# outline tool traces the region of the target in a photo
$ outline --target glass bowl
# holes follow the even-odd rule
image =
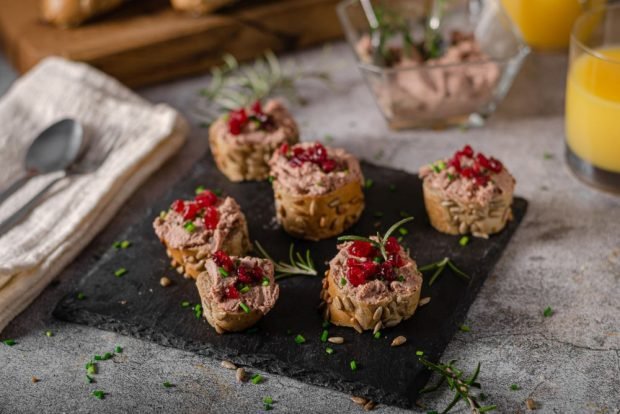
[[[481,126],[486,118],[493,113],[510,88],[529,49],[497,0],[446,0],[441,30],[444,39],[450,39],[453,33],[472,34],[479,45],[480,59],[474,58],[468,61],[448,62],[442,58],[430,60],[423,64],[415,63],[409,66],[388,67],[375,65],[370,54],[371,28],[360,0],[345,0],[338,5],[338,14],[348,41],[354,51],[358,65],[381,111],[391,129],[426,128],[442,128],[456,126]],[[405,23],[409,34],[416,44],[422,41],[427,13],[427,2],[404,0],[384,1],[391,12]]]

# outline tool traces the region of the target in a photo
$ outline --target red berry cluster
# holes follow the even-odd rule
[[[295,146],[291,150],[286,142],[280,148],[280,153],[285,156],[286,156],[291,166],[298,167],[306,162],[310,162],[319,166],[323,172],[328,173],[334,171],[338,166],[336,161],[328,157],[327,149],[322,144],[317,142],[313,146],[306,148],[299,146]]]
[[[472,179],[480,186],[485,186],[489,180],[489,172],[498,173],[502,171],[503,167],[502,163],[493,157],[487,158],[484,154],[480,153],[475,154],[471,146],[467,145],[461,150],[456,152],[452,158],[448,162],[448,166],[452,166],[459,174],[468,179]],[[470,163],[466,164],[472,166],[465,166],[463,162],[464,159],[473,161],[473,164]]]
[[[241,285],[246,286],[255,285],[262,282],[264,278],[264,273],[262,268],[258,266],[254,266],[253,268],[242,266],[235,267],[230,257],[224,252],[220,250],[213,254],[213,259],[217,265],[225,270],[229,276],[237,275],[237,282],[226,287],[224,291],[224,294],[227,299],[236,299],[240,297],[240,293]]]
[[[248,124],[250,121],[256,121],[261,129],[268,129],[273,126],[271,117],[263,112],[261,102],[258,100],[253,103],[248,111],[246,111],[246,107],[231,111],[229,114],[228,122],[229,132],[234,135],[239,135]]]
[[[389,237],[385,244],[385,248],[388,257],[386,261],[383,260],[378,249],[371,243],[364,241],[355,241],[348,247],[348,251],[352,256],[367,259],[363,261],[353,258],[347,259],[347,266],[346,275],[349,282],[354,286],[358,286],[365,283],[370,280],[378,279],[388,282],[394,281],[398,276],[396,270],[405,264],[400,254],[401,247],[395,237]]]
[[[193,221],[198,216],[202,216],[206,228],[212,230],[216,228],[219,221],[219,214],[215,205],[219,199],[217,197],[212,191],[206,190],[195,196],[194,201],[188,201],[178,200],[174,201],[171,207],[174,211],[182,215],[184,220],[189,221]]]

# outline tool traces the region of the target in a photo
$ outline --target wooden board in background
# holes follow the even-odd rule
[[[265,50],[284,51],[305,47],[339,37],[343,35],[334,9],[339,0],[246,0],[215,15],[196,17],[174,11],[167,0],[139,0],[131,2],[120,9],[74,29],[61,29],[45,24],[39,19],[38,0],[0,0],[0,40],[9,59],[20,73],[25,72],[46,56],[57,55],[91,64],[131,86],[142,86],[202,72],[214,65],[220,64],[223,53],[230,53],[243,61],[262,54]]]

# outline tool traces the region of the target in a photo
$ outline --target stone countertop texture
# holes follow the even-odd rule
[[[466,143],[501,158],[517,179],[517,194],[530,200],[527,216],[466,316],[471,332],[458,332],[441,359],[458,359],[459,366],[471,372],[478,361],[482,362],[481,381],[489,403],[495,403],[501,413],[526,412],[525,400],[532,397],[538,404],[540,413],[620,413],[620,198],[585,187],[570,174],[563,160],[564,141],[563,102],[567,60],[564,55],[530,55],[505,101],[483,129],[393,132],[387,128],[345,45],[337,43],[326,56],[337,86],[329,88],[317,83],[304,84],[301,90],[309,105],[293,109],[305,140],[333,136],[334,143],[371,162],[415,172],[421,164],[451,153]],[[207,83],[207,75],[140,90],[140,94],[153,101],[169,103],[188,116],[193,124],[188,144],[137,192],[109,225],[41,296],[4,331],[1,338],[15,338],[17,346],[0,346],[0,413],[164,412],[229,413],[261,412],[263,396],[272,396],[274,412],[361,412],[346,395],[266,373],[263,385],[237,384],[233,372],[220,367],[221,362],[88,327],[59,322],[50,315],[56,303],[106,250],[120,231],[135,220],[151,201],[161,196],[207,149],[207,132],[194,115],[195,92]],[[113,350],[117,344],[125,348],[121,356],[99,364],[96,388],[108,393],[102,402],[90,395],[95,386],[86,383],[84,365],[94,355]],[[421,400],[430,409],[442,410],[451,400],[451,392],[432,393]],[[16,76],[0,57],[0,91],[5,91]],[[317,49],[293,56],[304,65],[315,66],[323,52]],[[377,413],[406,412],[393,407],[378,406]],[[554,316],[543,318],[543,309],[551,305]],[[165,380],[176,385],[172,388],[163,388]]]

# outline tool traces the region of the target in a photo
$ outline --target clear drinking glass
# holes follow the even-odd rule
[[[567,84],[566,107],[566,157],[569,167],[579,178],[587,183],[606,190],[620,193],[620,5],[597,8],[584,14],[576,22],[572,32],[570,48],[570,65]]]

